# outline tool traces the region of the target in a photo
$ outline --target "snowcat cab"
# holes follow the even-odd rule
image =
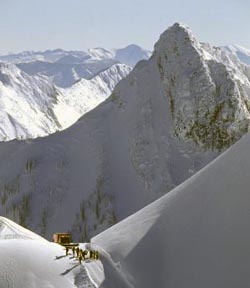
[[[54,234],[53,235],[53,242],[57,243],[61,245],[66,245],[71,243],[71,235],[68,233],[56,233]]]

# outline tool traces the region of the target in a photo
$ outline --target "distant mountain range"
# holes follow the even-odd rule
[[[139,61],[143,59],[147,59],[151,56],[151,52],[136,45],[130,45],[121,49],[113,49],[109,50],[102,48],[96,48],[90,49],[86,52],[82,51],[68,51],[60,49],[52,50],[47,50],[43,52],[38,52],[28,51],[16,54],[0,56],[0,61],[15,64],[22,70],[32,76],[35,75],[42,75],[46,76],[56,85],[64,88],[72,86],[76,81],[82,78],[89,79],[93,77],[93,76],[115,64],[122,63],[132,67]]]
[[[15,141],[0,144],[0,185],[1,197],[0,214],[27,226],[49,238],[54,231],[70,231],[75,239],[85,240],[138,210],[163,195],[198,171],[236,141],[249,130],[250,116],[250,67],[244,64],[233,54],[221,48],[199,43],[188,27],[177,23],[164,32],[156,44],[152,57],[148,60],[142,60],[135,67],[131,73],[117,84],[110,97],[67,129],[49,136],[33,140]],[[81,90],[81,80],[74,89]],[[95,81],[104,81],[105,74]],[[51,100],[57,98],[52,92]]]
[[[228,46],[224,46],[223,49],[229,52],[234,54],[235,55],[244,63],[250,65],[250,49],[247,49],[238,45],[226,45]]]

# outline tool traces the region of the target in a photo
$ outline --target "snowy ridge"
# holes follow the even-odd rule
[[[123,78],[127,76],[131,69],[127,66],[123,64],[117,64],[102,72],[90,80],[83,79],[68,89],[60,89],[52,85],[45,77],[39,76],[30,76],[16,67],[14,64],[0,64],[0,122],[1,126],[0,131],[0,140],[4,141],[16,138],[20,139],[33,138],[47,135],[66,128],[70,126],[84,114],[95,107],[107,98],[111,93],[116,84]]]
[[[130,73],[131,69],[130,67],[124,64],[116,64],[98,74],[91,79],[90,80],[82,79],[76,83],[71,87],[62,91],[66,98],[67,105],[78,112],[78,118],[95,107],[106,99],[111,94],[113,90],[120,80],[124,78]]]
[[[1,112],[0,117],[0,122],[1,126],[0,131],[0,140],[8,140],[16,138],[28,138],[47,135],[56,131],[62,128],[56,116],[53,111],[53,106],[57,103],[60,93],[58,89],[51,84],[48,80],[43,77],[39,76],[32,77],[21,71],[14,64],[0,64],[0,108]]]

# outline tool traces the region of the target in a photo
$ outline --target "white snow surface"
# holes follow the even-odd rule
[[[89,276],[88,267],[93,264],[85,262],[80,265],[78,260],[72,257],[72,253],[65,257],[65,249],[59,245],[48,241],[34,233],[20,226],[6,218],[0,216],[0,288],[56,288],[60,287],[69,288],[96,288]],[[80,247],[85,250],[85,244],[81,244]],[[103,277],[103,273],[99,273],[99,278]],[[101,265],[97,263],[95,265]]]
[[[249,248],[250,236],[249,223],[250,211],[249,207],[250,199],[249,189],[250,185],[249,171],[250,167],[249,147],[250,143],[250,135],[248,134],[237,143],[199,172],[169,193],[128,218],[93,238],[92,247],[100,247],[108,252],[116,263],[119,263],[121,273],[130,282],[131,286],[137,288],[166,287],[208,288],[213,287],[227,288],[242,287],[248,287],[250,280],[249,269],[250,261]],[[104,282],[102,287],[106,287]]]
[[[12,239],[29,239],[43,241],[48,241],[34,233],[27,229],[4,217],[1,217],[0,215],[0,240],[7,239],[5,240]]]
[[[124,64],[116,64],[94,76],[91,80],[82,79],[70,88],[66,89],[60,89],[52,85],[45,77],[39,76],[30,76],[16,67],[14,64],[0,64],[0,140],[4,141],[19,138],[19,139],[34,138],[47,135],[66,128],[71,125],[87,112],[94,108],[109,96],[117,83],[123,78],[127,76],[131,69]]]
[[[84,114],[93,109],[110,96],[113,90],[118,83],[130,73],[131,69],[130,67],[124,64],[114,64],[113,66],[95,76],[90,80],[82,79],[76,83],[72,87],[65,89],[61,89],[63,97],[61,100],[61,103],[66,105],[59,105],[55,106],[55,113],[60,120],[64,128],[68,127],[78,120]]]

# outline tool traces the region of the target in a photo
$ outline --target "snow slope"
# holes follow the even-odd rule
[[[66,128],[70,126],[84,114],[95,107],[107,98],[111,93],[117,83],[123,78],[127,76],[131,69],[127,66],[123,64],[116,64],[96,75],[90,80],[83,79],[68,89],[60,89],[52,85],[45,77],[39,76],[30,76],[16,67],[14,64],[0,64],[0,125],[0,140],[8,140],[16,138],[23,139],[47,135]]]
[[[53,110],[53,106],[57,103],[60,93],[58,89],[51,84],[48,80],[43,77],[39,76],[32,77],[21,71],[14,64],[0,64],[0,140],[9,140],[15,138],[27,138],[47,135],[56,131],[62,128]]]
[[[131,73],[117,85],[110,97],[68,129],[45,138],[28,141],[14,141],[0,144],[0,184],[1,198],[0,213],[16,221],[49,238],[53,230],[71,231],[75,238],[84,241],[150,203],[168,192],[198,171],[236,141],[248,131],[249,119],[249,95],[250,87],[247,67],[238,61],[233,61],[212,47],[204,47],[196,39],[188,27],[180,24],[175,24],[162,34],[155,46],[155,51],[149,60],[139,62]]]
[[[82,79],[75,83],[72,87],[65,89],[61,89],[63,96],[62,102],[65,102],[65,109],[62,109],[59,105],[55,107],[55,113],[59,118],[61,123],[64,128],[68,127],[76,121],[83,115],[94,108],[110,96],[113,90],[118,83],[130,73],[131,69],[130,67],[124,64],[114,64],[109,68],[101,72],[95,76],[91,80]]]
[[[64,248],[57,244],[49,242],[36,234],[20,226],[6,218],[0,216],[0,287],[3,288],[56,288],[60,287],[71,288],[80,287],[93,288],[95,287],[90,278],[88,272],[88,267],[92,264],[84,262],[81,266],[77,260],[70,255],[66,257]],[[83,243],[80,247],[84,249],[85,245]]]
[[[227,52],[232,53],[235,55],[244,63],[250,65],[250,49],[245,48],[241,46],[237,45],[233,44],[235,45],[229,45],[222,47],[225,51],[229,51]]]
[[[241,287],[248,287],[250,279],[249,270],[250,261],[249,248],[250,237],[249,226],[250,208],[249,210],[250,196],[249,192],[250,182],[249,174],[250,166],[249,148],[250,142],[250,135],[248,134],[214,161],[192,177],[169,193],[148,206],[92,239],[93,247],[101,247],[108,252],[121,269],[122,273],[126,275],[132,286],[137,288],[166,287],[201,287],[205,288],[214,287],[228,288]],[[104,280],[102,287],[107,287]]]
[[[0,240],[17,239],[29,239],[43,241],[44,241],[48,242],[43,238],[25,228],[6,218],[0,216]]]

